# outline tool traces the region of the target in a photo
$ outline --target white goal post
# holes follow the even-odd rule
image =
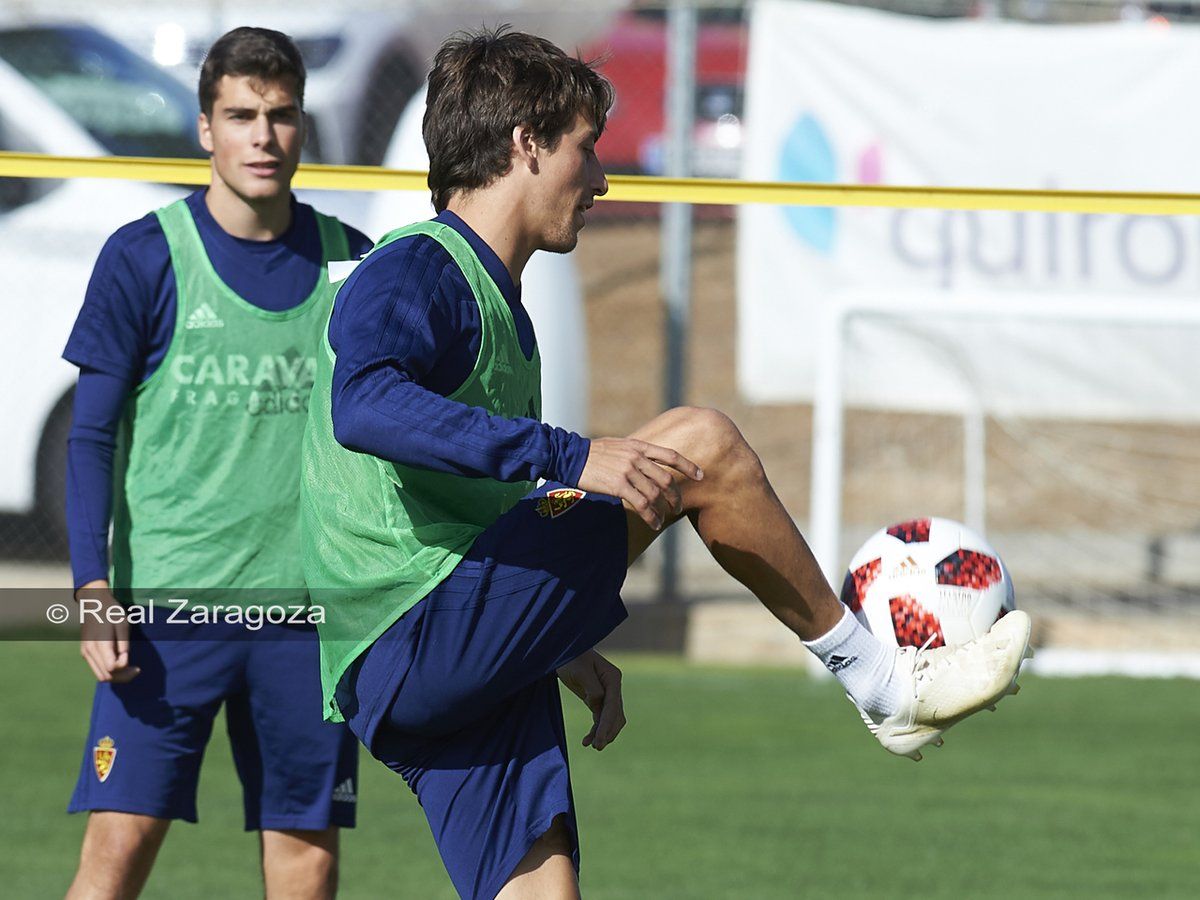
[[[1075,295],[1031,298],[1018,295],[948,296],[931,293],[891,293],[886,295],[848,292],[838,300],[825,303],[819,331],[817,368],[814,395],[809,535],[815,556],[831,584],[840,586],[850,548],[844,546],[843,498],[845,474],[846,407],[859,404],[848,402],[847,373],[854,360],[849,348],[852,326],[866,322],[876,325],[895,324],[898,329],[936,322],[940,326],[956,322],[978,326],[1000,321],[1032,329],[1059,326],[1188,327],[1200,338],[1200,301],[1188,299],[1158,299]],[[975,384],[965,383],[960,402],[934,411],[962,417],[962,510],[958,517],[975,530],[986,533],[986,421],[991,410]],[[1040,667],[1045,671],[1080,673],[1101,671],[1200,677],[1200,654],[1107,653],[1106,659],[1071,648],[1045,654]],[[899,413],[910,412],[901,405],[874,403],[870,408]],[[1197,381],[1200,387],[1200,339],[1195,348]],[[1195,426],[1194,411],[1181,411],[1182,421]],[[1131,418],[1155,422],[1158,412],[1151,412]]]

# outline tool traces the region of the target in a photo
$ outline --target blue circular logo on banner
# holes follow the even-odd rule
[[[809,113],[805,113],[797,121],[783,143],[779,168],[779,180],[791,182],[832,183],[836,178],[836,162],[832,146],[816,118]],[[823,254],[832,253],[837,211],[830,207],[787,206],[782,210],[789,224],[801,239]]]

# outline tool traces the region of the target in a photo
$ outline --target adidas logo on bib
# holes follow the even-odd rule
[[[189,315],[185,324],[185,329],[221,328],[225,326],[224,321],[218,317],[212,308],[208,303],[203,303]]]
[[[357,796],[354,788],[353,779],[347,778],[333,789],[332,800],[336,802],[357,803]]]

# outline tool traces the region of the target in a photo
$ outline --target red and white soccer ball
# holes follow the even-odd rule
[[[911,519],[881,530],[868,539],[852,559],[842,587],[841,599],[880,640],[900,646],[937,646],[962,644],[985,633],[1002,615],[1015,608],[1012,582],[998,554],[982,537],[956,521],[940,518]]]

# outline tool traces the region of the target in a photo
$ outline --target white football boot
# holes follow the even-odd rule
[[[985,708],[992,708],[1003,696],[1018,693],[1017,678],[1022,660],[1033,656],[1029,646],[1031,622],[1026,612],[1015,610],[1003,615],[984,636],[958,646],[931,648],[902,647],[897,652],[895,673],[911,679],[911,688],[901,709],[882,719],[858,709],[865,723],[888,752],[920,761],[920,749],[928,744],[941,745],[943,732],[965,718]]]

